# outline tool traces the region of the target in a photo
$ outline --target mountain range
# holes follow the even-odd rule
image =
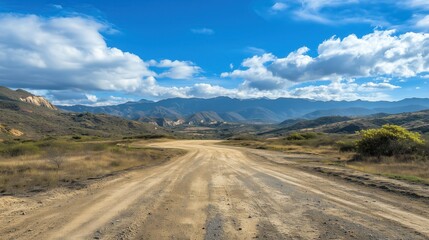
[[[183,134],[191,136],[209,135],[217,138],[226,138],[239,134],[254,134],[266,136],[280,136],[296,131],[311,131],[331,133],[353,133],[358,130],[378,127],[384,124],[396,124],[411,130],[423,133],[429,132],[429,110],[415,111],[429,107],[429,99],[407,99],[396,102],[368,102],[364,101],[344,102],[325,102],[300,99],[279,99],[275,100],[263,99],[240,100],[231,98],[195,99],[169,99],[157,102],[146,101],[130,102],[114,106],[98,107],[76,106],[66,107],[53,105],[47,100],[23,90],[13,90],[0,86],[0,140],[15,138],[31,139],[52,136],[82,135],[106,137],[131,136],[145,136],[179,134]],[[245,124],[246,122],[255,123],[272,123],[284,117],[288,117],[279,124]],[[192,126],[210,125],[210,128],[192,128]],[[158,126],[177,126],[177,129],[168,129]],[[75,114],[69,110],[82,111]],[[322,109],[312,111],[316,106]],[[391,114],[396,112],[403,112],[398,114]],[[61,110],[63,107],[69,111]]]
[[[412,98],[399,101],[320,101],[305,99],[284,98],[272,99],[237,99],[226,97],[218,97],[209,99],[193,98],[174,98],[162,100],[156,102],[144,100],[111,106],[94,107],[81,105],[69,106],[57,106],[65,111],[78,112],[103,113],[123,117],[128,119],[157,124],[163,122],[167,125],[187,124],[190,125],[213,124],[221,122],[227,122],[261,124],[272,124],[281,122],[290,119],[314,119],[326,116],[348,116],[352,117],[372,115],[378,113],[394,114],[407,112],[411,112],[429,109],[429,99],[425,98]]]

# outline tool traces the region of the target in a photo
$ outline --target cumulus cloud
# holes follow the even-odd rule
[[[264,54],[261,56],[254,56],[250,58],[246,59],[242,62],[241,66],[248,69],[242,70],[238,69],[231,72],[226,72],[221,74],[221,77],[225,77],[238,78],[244,79],[243,85],[249,88],[255,88],[261,90],[269,90],[286,87],[286,82],[280,77],[274,76],[272,72],[267,69],[267,64],[271,64],[277,58],[271,54]]]
[[[69,106],[74,105],[98,106],[108,106],[121,104],[125,102],[132,101],[134,101],[134,99],[121,97],[113,96],[104,97],[100,98],[93,95],[91,96],[97,97],[96,101],[81,96],[81,95],[77,94],[75,98],[69,99],[62,99],[52,98],[51,96],[47,95],[46,97],[51,100],[51,102],[55,105]]]
[[[146,78],[159,76],[160,77],[178,79],[188,79],[201,72],[201,68],[191,62],[165,59],[159,62],[153,61],[145,62],[138,56],[107,45],[102,34],[104,30],[109,32],[109,27],[92,19],[83,17],[65,17],[45,18],[33,15],[24,15],[2,14],[0,18],[0,80],[1,84],[12,87],[59,90],[64,89],[105,90],[111,90],[131,92],[137,92],[144,87]],[[159,74],[150,69],[154,65],[159,68],[167,69]]]
[[[134,91],[141,87],[141,78],[149,76],[155,74],[148,69],[142,59],[132,53],[124,52],[116,48],[108,47],[101,33],[107,26],[90,19],[79,17],[44,18],[33,15],[12,15],[0,15],[0,74],[0,81],[7,86],[55,89],[77,88],[82,89],[117,90]]]
[[[179,87],[168,87],[160,86],[153,77],[148,87],[141,93],[147,96],[151,96],[156,99],[160,99],[174,97],[191,97],[208,98],[220,96],[225,96],[242,99],[251,98],[260,98],[265,97],[274,99],[282,97],[297,98],[304,98],[322,100],[354,100],[358,99],[367,100],[383,100],[390,99],[390,96],[385,93],[385,91],[400,88],[390,83],[380,82],[376,82],[356,83],[354,79],[332,81],[327,84],[317,85],[312,85],[301,87],[268,89],[262,90],[255,88],[251,88],[243,84],[236,88],[226,88],[222,86],[214,85],[206,83],[197,83],[189,86]]]
[[[89,94],[85,94],[86,97],[88,101],[93,102],[94,103],[98,101],[98,99],[96,95]]]
[[[403,78],[414,77],[429,72],[429,34],[411,32],[396,36],[393,31],[376,31],[360,38],[355,35],[350,35],[342,39],[334,37],[321,43],[318,48],[318,54],[315,58],[308,54],[309,48],[303,47],[280,59],[272,54],[266,54],[245,59],[242,64],[245,69],[238,69],[228,73],[222,73],[222,77],[243,78],[249,87],[253,87],[263,90],[304,82],[322,80],[338,80],[356,78],[373,78],[385,76]],[[382,85],[386,89],[395,89],[390,84],[378,84],[379,89]]]
[[[389,99],[389,96],[382,92],[376,91],[376,87],[374,88],[369,88],[367,85],[369,84],[358,84],[352,80],[340,80],[334,81],[326,85],[313,85],[292,89],[290,92],[291,96],[296,97],[303,97],[311,99],[315,99],[327,101],[332,100],[354,100],[358,99],[367,100],[382,100]],[[379,86],[378,84],[374,83],[369,85]]]
[[[429,15],[423,15],[425,16],[417,15],[413,18],[412,22],[415,27],[415,28],[420,29],[429,29]]]
[[[77,91],[73,89],[63,90],[43,90],[27,89],[23,89],[34,94],[38,96],[43,96],[53,103],[55,105],[62,105],[66,106],[73,105],[103,106],[110,105],[115,105],[123,103],[129,101],[135,100],[131,98],[114,96],[117,92],[111,92],[112,95],[107,95],[103,92],[102,96],[100,96],[101,92],[92,93],[81,91]]]
[[[293,82],[298,82],[319,80],[323,79],[371,77],[383,76],[384,75],[398,77],[413,77],[425,72],[429,72],[429,34],[421,33],[406,33],[398,36],[394,36],[394,30],[388,31],[377,31],[359,38],[355,35],[350,35],[342,40],[338,38],[332,38],[319,45],[318,50],[318,56],[314,58],[307,54],[308,48],[303,48],[291,54],[285,58],[276,59],[268,68],[274,75]]]
[[[400,86],[397,86],[386,82],[378,83],[370,82],[369,82],[362,84],[361,87],[362,88],[370,90],[374,90],[383,89],[391,90],[400,88]]]
[[[166,59],[159,62],[153,60],[149,62],[149,66],[152,66],[160,68],[167,68],[167,70],[156,76],[158,76],[162,78],[181,79],[191,79],[195,76],[202,72],[202,70],[200,67],[189,61],[181,61],[175,60],[173,61],[171,60]]]

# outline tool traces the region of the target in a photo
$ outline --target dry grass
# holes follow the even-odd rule
[[[136,167],[153,165],[161,163],[181,154],[182,152],[172,149],[167,150],[141,147],[129,147],[130,142],[118,142],[114,141],[100,142],[77,142],[52,141],[48,142],[33,142],[31,146],[39,146],[32,148],[31,152],[14,156],[4,156],[0,158],[0,194],[15,194],[33,191],[43,191],[51,188],[60,186],[73,187],[81,187],[85,180],[101,177],[120,171]],[[61,149],[63,161],[59,166],[51,159],[54,157],[51,153],[53,148],[56,150]],[[22,144],[22,142],[5,147],[15,149]]]
[[[399,162],[389,161],[387,162],[374,163],[366,162],[355,162],[347,164],[346,166],[359,171],[380,175],[395,179],[408,181],[412,182],[419,183],[429,184],[429,161],[420,162]]]

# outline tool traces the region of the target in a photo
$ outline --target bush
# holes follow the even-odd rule
[[[299,140],[304,140],[313,139],[317,137],[317,134],[313,132],[305,132],[301,133],[293,133],[286,137],[287,140],[292,140],[290,141]]]
[[[357,148],[356,143],[357,142],[352,142],[348,141],[348,142],[343,141],[339,141],[335,143],[338,147],[340,152],[355,152]]]
[[[6,144],[1,146],[0,149],[0,155],[6,157],[16,157],[29,154],[34,154],[38,153],[40,149],[38,147],[31,143],[19,143],[17,144]]]
[[[416,152],[424,142],[419,133],[409,131],[402,127],[395,125],[387,124],[378,129],[374,129],[364,130],[358,132],[362,137],[356,144],[357,148],[357,152],[365,156],[374,156],[378,157],[385,156],[394,156],[404,154],[411,154]]]

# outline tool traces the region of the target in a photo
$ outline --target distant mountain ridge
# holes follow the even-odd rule
[[[385,113],[392,114],[424,110],[429,108],[429,98],[413,98],[390,102],[388,101],[377,101],[373,102],[360,100],[354,101],[320,101],[305,99],[288,98],[268,99],[237,99],[226,97],[217,97],[208,99],[194,98],[175,98],[167,99],[155,102],[144,100],[137,102],[129,102],[113,106],[94,107],[78,105],[74,106],[59,106],[59,108],[69,111],[76,112],[104,113],[123,117],[134,120],[152,118],[163,118],[174,121],[180,120],[187,124],[195,123],[194,119],[196,114],[203,115],[205,119],[202,123],[215,122],[264,123],[279,123],[285,120],[298,118],[313,119],[325,116],[330,116],[334,115],[343,116],[365,116],[380,113]]]
[[[310,120],[297,120],[293,121],[287,120],[280,124],[274,129],[264,132],[259,133],[259,135],[274,136],[281,136],[289,134],[290,132],[301,131],[310,131],[330,133],[346,133],[351,134],[363,129],[376,128],[380,127],[385,124],[392,124],[399,125],[410,130],[425,133],[429,133],[429,110],[428,110],[413,112],[387,115],[383,114],[378,114],[365,117],[351,117],[329,116],[319,118]]]

